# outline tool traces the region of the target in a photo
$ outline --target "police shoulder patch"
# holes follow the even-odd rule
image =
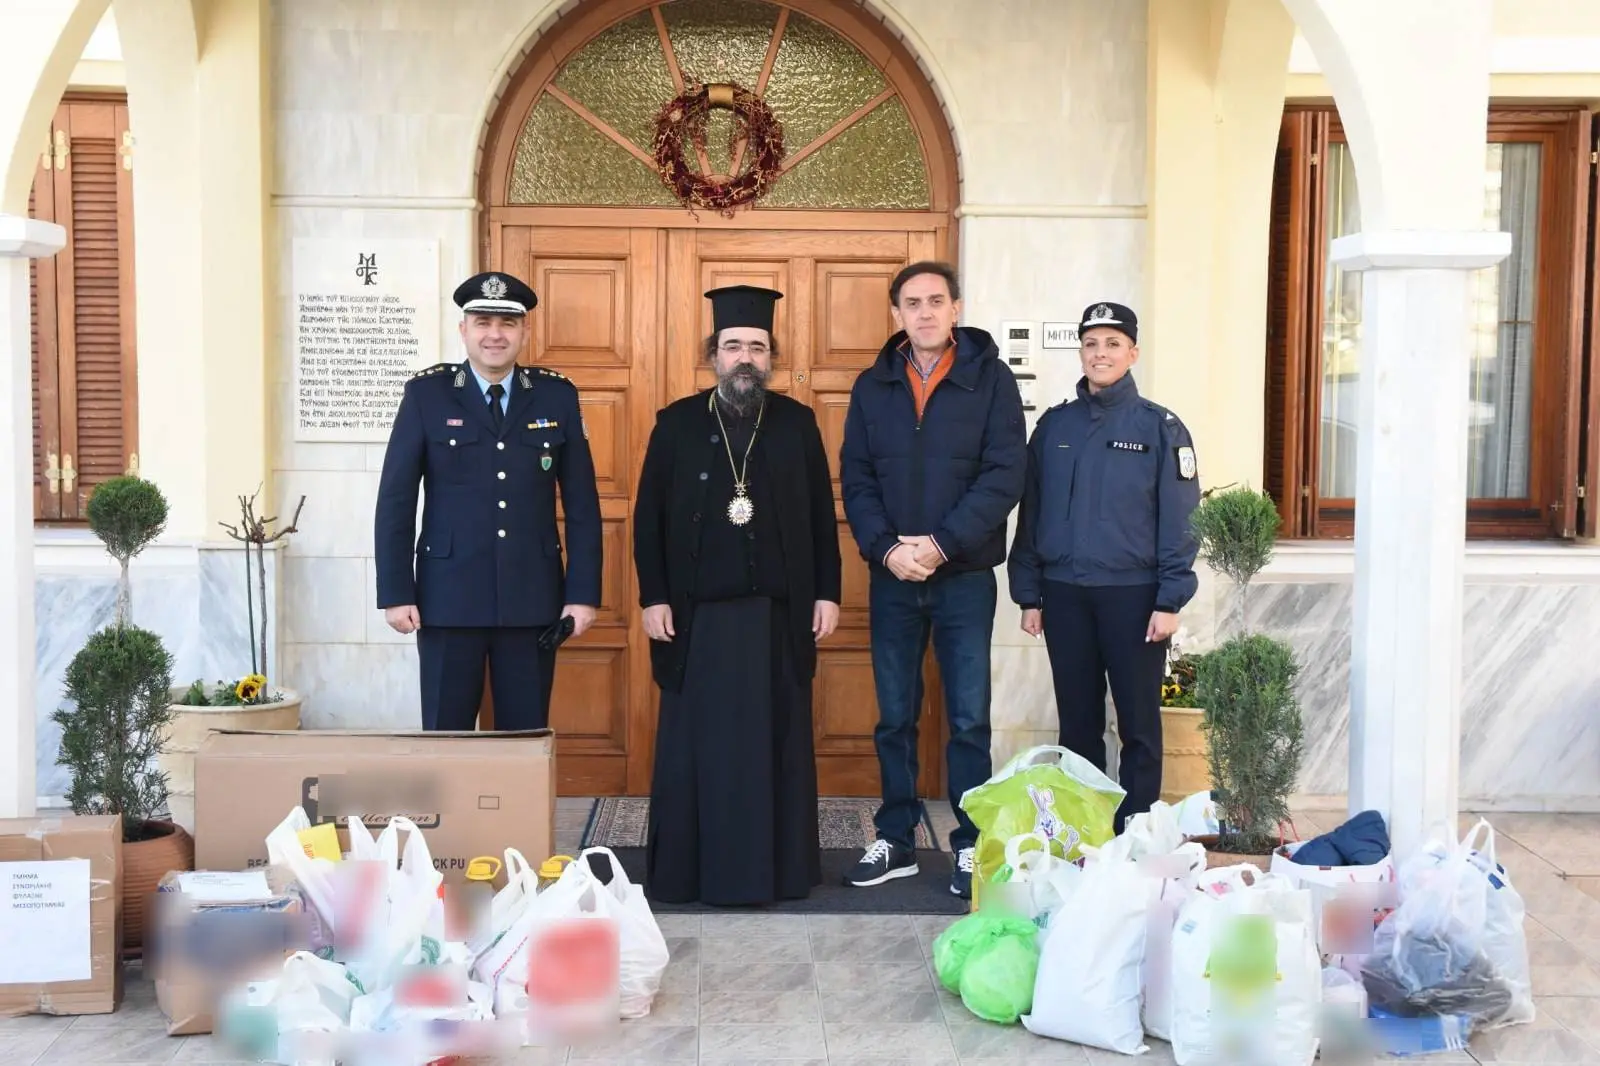
[[[1178,477],[1183,480],[1192,480],[1196,475],[1197,465],[1195,452],[1192,446],[1179,446],[1175,449],[1178,468]]]

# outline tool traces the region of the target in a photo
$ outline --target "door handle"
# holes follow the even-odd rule
[[[73,491],[77,477],[77,472],[73,466],[72,456],[68,453],[64,458],[64,464],[61,472],[64,490],[69,493]]]
[[[51,450],[47,455],[47,464],[43,475],[49,486],[49,491],[53,494],[58,494],[60,490],[61,474],[57,455]]]

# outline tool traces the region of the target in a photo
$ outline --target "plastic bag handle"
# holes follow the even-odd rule
[[[1463,854],[1467,854],[1475,850],[1481,855],[1485,856],[1491,866],[1497,865],[1496,842],[1495,832],[1489,822],[1485,819],[1480,818],[1476,824],[1461,838],[1460,846]],[[1475,846],[1481,830],[1487,836],[1487,848]]]
[[[1034,831],[1028,833],[1016,834],[1007,841],[1005,851],[1005,861],[1015,871],[1020,869],[1023,858],[1021,844],[1029,840],[1036,840],[1042,848],[1034,850],[1042,850],[1045,855],[1051,855],[1051,848],[1049,840],[1041,833]]]
[[[633,887],[633,883],[612,850],[604,846],[593,846],[582,851],[572,865],[582,864],[598,882],[598,878],[589,860],[590,855],[603,854],[608,858],[612,871],[612,875],[609,886],[613,894],[621,898],[624,891]]]

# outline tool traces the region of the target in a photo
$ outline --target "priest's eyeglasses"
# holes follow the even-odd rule
[[[723,353],[731,355],[746,350],[750,355],[759,357],[767,354],[771,350],[767,344],[759,341],[747,343],[735,340],[727,340],[719,343],[719,350]]]

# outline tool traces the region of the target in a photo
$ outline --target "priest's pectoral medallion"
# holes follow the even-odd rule
[[[735,495],[728,505],[727,514],[730,522],[737,526],[744,526],[752,520],[754,512],[753,503],[742,487],[738,487]]]

